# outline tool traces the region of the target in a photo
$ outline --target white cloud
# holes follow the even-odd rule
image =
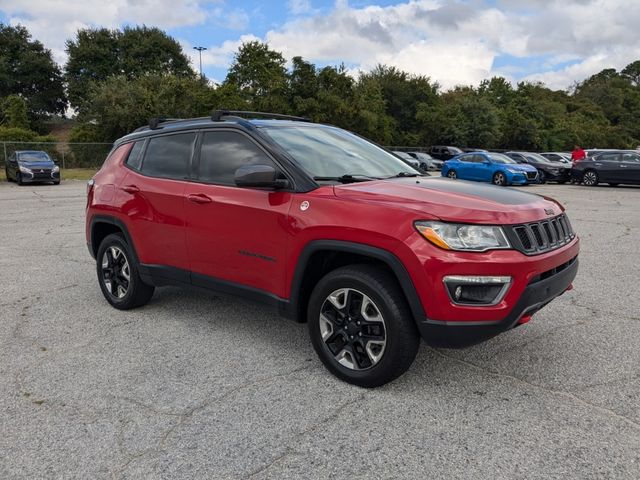
[[[309,0],[289,0],[288,3],[289,10],[292,15],[300,15],[312,13],[314,10]]]

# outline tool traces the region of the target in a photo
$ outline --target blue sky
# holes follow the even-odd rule
[[[354,76],[383,62],[413,73],[429,76],[447,89],[456,85],[477,84],[483,79],[499,74],[513,81],[543,81],[553,88],[565,88],[605,68],[621,68],[640,57],[637,27],[640,23],[640,2],[636,0],[288,0],[281,1],[229,0],[30,0],[0,0],[0,21],[12,24],[23,24],[52,51],[56,61],[65,62],[64,42],[80,28],[103,26],[111,28],[142,24],[162,28],[179,41],[197,68],[198,58],[193,46],[204,46],[203,69],[209,79],[222,81],[234,53],[243,41],[256,40],[265,41],[289,59],[297,54],[319,65],[344,63]]]

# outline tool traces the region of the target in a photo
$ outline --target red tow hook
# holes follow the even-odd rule
[[[574,286],[573,288],[573,283],[570,283],[568,287],[566,288],[565,292],[568,291],[569,291],[573,290]]]
[[[520,325],[528,323],[532,318],[532,315],[523,315],[518,322]]]

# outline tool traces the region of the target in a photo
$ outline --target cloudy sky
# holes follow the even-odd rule
[[[474,84],[493,75],[501,75],[513,80],[542,80],[553,88],[564,89],[574,82],[608,67],[621,68],[640,57],[640,0],[294,0],[273,1],[235,0],[0,0],[0,22],[26,25],[34,36],[52,50],[57,61],[64,63],[64,43],[79,28],[93,26],[116,27],[139,24],[160,27],[180,41],[198,67],[195,45],[207,47],[203,55],[203,70],[210,79],[222,80],[234,52],[242,41],[257,39],[264,41],[289,58],[298,54],[319,65],[344,63],[351,71],[366,70],[379,63],[393,65],[410,72],[427,75],[447,88],[460,84]]]

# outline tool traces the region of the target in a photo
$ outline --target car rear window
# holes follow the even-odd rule
[[[189,166],[196,138],[196,133],[177,134],[160,136],[150,139],[147,146],[141,170],[145,174],[150,176],[174,179],[187,179],[189,176]]]

